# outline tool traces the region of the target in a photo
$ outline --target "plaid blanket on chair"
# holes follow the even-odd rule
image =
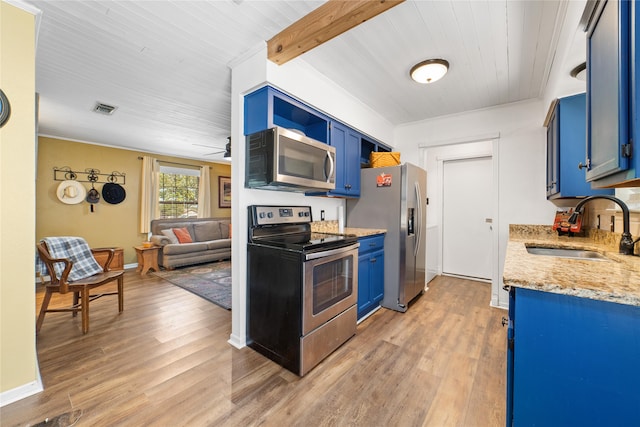
[[[83,238],[77,237],[47,237],[41,240],[45,243],[52,258],[66,258],[73,262],[73,266],[68,277],[69,281],[75,281],[103,272],[103,269],[98,263],[92,255],[89,245]],[[55,263],[54,267],[58,278],[62,275],[64,268],[64,263]],[[40,272],[46,271],[46,267],[43,262]]]

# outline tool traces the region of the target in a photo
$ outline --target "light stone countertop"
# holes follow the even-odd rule
[[[339,233],[339,228],[337,219],[334,221],[317,221],[311,223],[311,228],[312,232],[320,232],[336,234],[352,235],[356,235],[358,237],[365,237],[380,234],[385,234],[387,230],[383,229],[375,229],[361,228],[345,227],[343,233]]]
[[[604,232],[589,233],[589,237],[577,237],[559,236],[551,230],[551,226],[531,226],[511,225],[502,280],[507,288],[511,286],[637,306],[640,306],[640,257],[619,254],[617,249],[620,234]],[[610,260],[602,261],[582,260],[529,254],[526,249],[527,245],[593,250],[606,256]]]

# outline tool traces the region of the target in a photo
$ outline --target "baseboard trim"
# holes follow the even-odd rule
[[[461,275],[450,273],[442,273],[443,276],[455,277],[456,278],[469,280],[492,284],[492,280],[483,278],[468,276]]]
[[[245,340],[232,334],[231,333],[228,343],[235,347],[239,349],[246,347],[246,343]]]
[[[368,313],[361,318],[357,320],[357,324],[359,324],[371,316],[376,312],[382,308],[379,304],[378,306]]]
[[[38,393],[42,392],[44,389],[38,366],[36,365],[37,376],[36,380],[31,382],[7,391],[0,393],[0,407],[13,403],[17,401]]]
[[[500,304],[496,304],[492,301],[490,304],[490,307],[506,310],[508,310],[508,305],[506,306]]]

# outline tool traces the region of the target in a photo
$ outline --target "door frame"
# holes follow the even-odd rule
[[[443,266],[443,213],[444,161],[461,160],[487,157],[491,159],[492,165],[492,200],[491,204],[493,233],[491,241],[492,250],[491,285],[492,290],[490,305],[496,307],[500,307],[499,295],[501,290],[500,283],[500,262],[499,255],[500,251],[499,240],[500,231],[499,202],[499,134],[478,138],[473,138],[469,140],[446,144],[434,145],[420,147],[425,165],[431,164],[435,161],[436,168],[434,177],[433,171],[429,171],[428,177],[436,181],[435,186],[430,188],[436,192],[430,199],[434,200],[432,213],[436,213],[436,220],[430,224],[438,226],[437,258],[437,273],[442,276]],[[428,159],[430,150],[436,156],[433,162]]]

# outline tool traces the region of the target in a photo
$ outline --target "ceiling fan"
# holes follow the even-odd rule
[[[218,149],[218,151],[214,151],[209,153],[204,153],[203,156],[210,156],[212,155],[224,153],[224,158],[226,159],[230,159],[231,157],[231,137],[227,137],[228,142],[227,143],[224,148],[221,148],[208,145],[200,144],[193,144],[191,145],[209,148]]]

